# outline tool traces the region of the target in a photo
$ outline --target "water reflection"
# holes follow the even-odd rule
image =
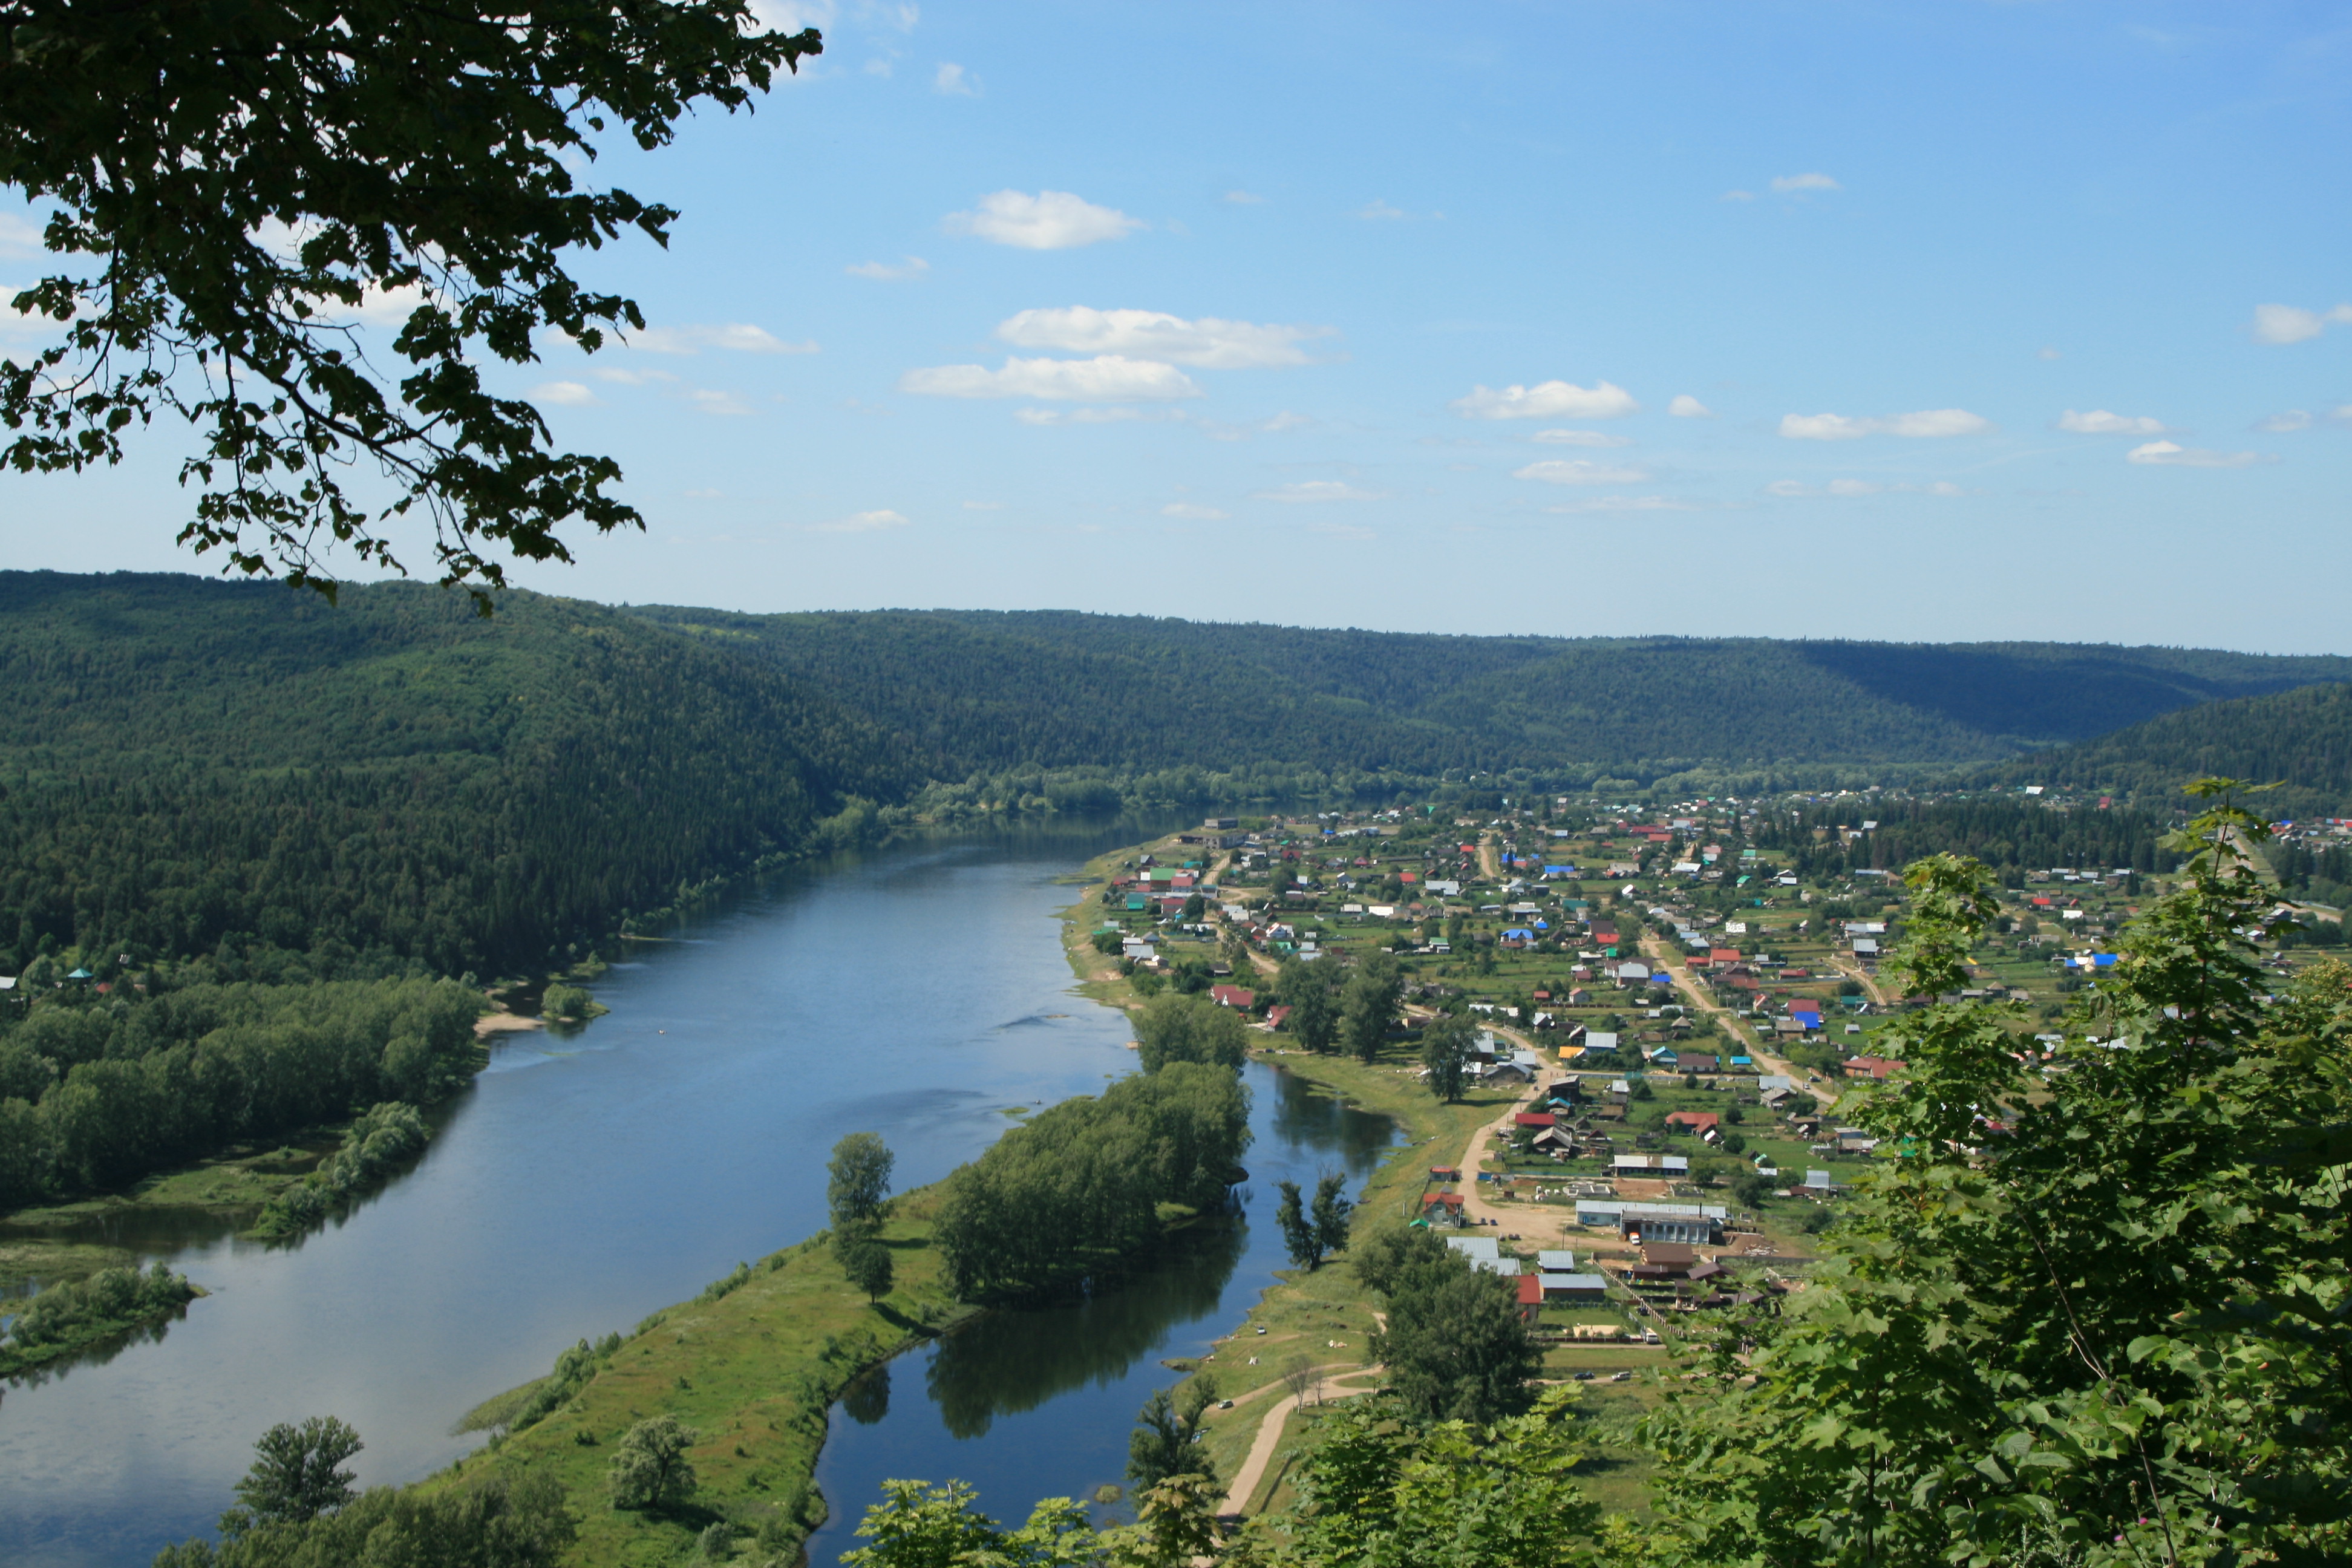
[[[841,1406],[845,1414],[862,1426],[874,1426],[888,1415],[891,1387],[891,1364],[886,1362],[850,1384],[842,1396]]]
[[[983,1436],[999,1416],[1027,1411],[1075,1388],[1118,1384],[1136,1363],[1161,1345],[1171,1328],[1213,1312],[1246,1247],[1246,1227],[1236,1220],[1221,1220],[1195,1227],[1173,1242],[1157,1264],[1131,1272],[1118,1286],[1072,1304],[991,1313],[940,1341],[926,1370],[926,1388],[949,1435],[962,1441]]]

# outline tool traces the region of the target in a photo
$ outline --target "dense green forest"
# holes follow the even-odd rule
[[[1830,877],[1864,868],[1893,872],[1931,854],[1958,853],[1972,856],[2003,873],[2058,867],[2169,872],[2181,858],[2164,846],[2178,814],[2124,807],[2105,809],[2047,805],[2037,799],[1993,797],[1939,801],[1888,800],[1817,805],[1759,819],[1751,839],[1758,847],[1786,852],[1801,876]],[[1878,825],[1859,839],[1842,841],[1834,830],[1860,827],[1866,819]]]
[[[904,744],[783,678],[766,661],[581,603],[513,594],[486,620],[463,597],[405,584],[348,589],[336,607],[270,584],[224,584],[183,576],[0,574],[0,673],[14,699],[0,707],[0,962],[10,973],[42,952],[68,948],[150,958],[220,952],[225,964],[270,948],[311,955],[303,974],[393,973],[407,959],[443,973],[536,966],[709,879],[808,845],[856,797],[902,798],[928,771]]]
[[[0,1009],[0,1213],[54,1193],[113,1187],[233,1142],[265,1142],[384,1100],[428,1103],[471,1077],[478,1056],[471,1025],[483,1007],[479,994],[450,980],[332,981],[303,986],[197,984],[175,988],[162,972],[151,972],[151,995],[126,985],[102,998],[76,986],[21,1016]]]
[[[1220,1204],[1249,1142],[1249,1092],[1232,1066],[1173,1060],[1158,1070],[1113,1082],[1101,1095],[1062,1101],[1013,1131],[948,1178],[934,1236],[957,1294],[969,1299],[1029,1295],[1076,1284],[1124,1260],[1166,1232],[1170,1221]]]
[[[631,612],[720,646],[757,647],[792,675],[900,733],[957,770],[1053,767],[1229,769],[1253,763],[1436,775],[1447,770],[1530,770],[1548,776],[1650,778],[1702,765],[1944,764],[1986,760],[2104,733],[2189,704],[2352,677],[2352,658],[2282,658],[2206,650],[2044,644],[1907,645],[1757,639],[1476,637],[1231,625],[1058,612],[851,612],[757,616],[678,607],[639,607]]]
[[[2002,768],[1994,776],[2005,782],[2132,793],[2144,803],[2169,797],[2183,778],[2218,775],[2285,786],[2261,797],[2263,809],[2273,817],[2352,813],[2352,685],[2337,682],[2191,707]]]

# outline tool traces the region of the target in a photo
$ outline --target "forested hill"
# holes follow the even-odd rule
[[[930,771],[899,741],[799,687],[767,660],[580,602],[510,594],[487,621],[462,596],[406,584],[346,589],[338,607],[271,584],[230,584],[182,575],[0,574],[0,962],[12,973],[43,944],[169,956],[257,946],[320,953],[328,971],[415,960],[445,973],[529,967],[611,928],[626,911],[667,904],[688,884],[803,845],[849,795],[899,799]]]
[[[2352,813],[2352,684],[2332,683],[2257,697],[2219,701],[2178,711],[1999,770],[1999,781],[2130,793],[2145,802],[2171,795],[2182,779],[2216,775],[2286,786],[2257,799],[2262,809],[2275,816]]]
[[[783,669],[965,769],[1029,765],[1228,769],[1251,762],[1431,773],[1450,768],[1615,771],[1642,780],[1693,764],[1970,763],[2097,735],[2191,704],[2352,677],[2352,658],[2273,658],[2206,650],[2045,644],[1914,645],[1753,639],[1478,637],[1317,630],[1054,612],[877,612],[750,616],[692,608],[645,607],[632,612],[719,645],[761,648]]]

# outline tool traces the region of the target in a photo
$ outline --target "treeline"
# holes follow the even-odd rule
[[[1803,877],[1835,877],[1863,868],[1894,872],[1927,856],[1946,852],[1969,855],[2001,870],[2061,867],[2169,872],[2180,858],[2162,847],[2162,840],[2178,826],[2179,817],[2143,808],[2058,808],[2033,799],[1991,798],[1938,801],[1853,801],[1811,806],[1760,818],[1750,837],[1757,847],[1788,855]],[[1840,839],[1837,828],[1860,828],[1864,820],[1876,820],[1877,826],[1852,842]]]
[[[1424,776],[1517,768],[1635,788],[1659,778],[1780,764],[1811,773],[1833,763],[1952,764],[2095,736],[2193,703],[2352,676],[2352,659],[2048,644],[1908,645],[1754,639],[1473,637],[1228,625],[1059,612],[859,612],[752,616],[705,609],[648,606],[633,612],[720,646],[757,647],[784,670],[903,735],[957,772],[1092,766],[1127,774],[1173,768],[1227,770],[1254,764]]]
[[[1116,1081],[1100,1095],[1063,1101],[1008,1132],[978,1159],[948,1177],[934,1233],[953,1290],[964,1299],[1024,1297],[1081,1286],[1164,1235],[1172,1220],[1221,1205],[1250,1141],[1248,1090],[1230,1067],[1176,1060],[1153,1072]]]
[[[1994,775],[2000,781],[2129,793],[2139,805],[2165,805],[2178,800],[2182,783],[2207,775],[2285,786],[2255,798],[2260,810],[2275,818],[2352,812],[2352,685],[2339,682],[2201,705],[2008,766]]]
[[[483,1006],[479,994],[455,982],[420,980],[326,983],[299,987],[197,984],[173,990],[159,974],[156,994],[83,995],[45,1004],[0,1027],[0,1213],[50,1195],[119,1187],[153,1172],[237,1143],[267,1141],[394,1099],[424,1103],[440,1098],[470,1077],[479,1055],[471,1026]]]
[[[370,973],[406,958],[445,973],[538,967],[716,877],[818,847],[860,800],[900,800],[932,772],[904,744],[792,681],[747,650],[687,638],[593,605],[515,594],[487,621],[459,597],[402,584],[347,589],[334,608],[275,587],[162,576],[0,574],[0,962],[10,973],[45,951],[155,958],[273,951],[305,953],[314,973]]]
[[[430,1134],[418,1110],[412,1104],[394,1100],[377,1103],[357,1118],[347,1131],[341,1146],[305,1180],[275,1196],[267,1205],[254,1227],[254,1233],[268,1239],[285,1239],[302,1234],[349,1205],[385,1179],[399,1164],[425,1150]]]
[[[199,1293],[184,1276],[173,1274],[159,1260],[145,1273],[131,1268],[106,1268],[87,1279],[51,1285],[20,1305],[0,1344],[0,1377],[10,1376],[174,1314]]]

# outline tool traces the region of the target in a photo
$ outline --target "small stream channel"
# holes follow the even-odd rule
[[[1088,856],[1167,830],[1171,823],[1127,820],[1048,826],[912,845],[783,872],[694,912],[659,942],[636,943],[595,990],[613,1011],[571,1040],[511,1036],[474,1087],[439,1112],[436,1138],[419,1163],[344,1220],[292,1248],[245,1243],[213,1223],[126,1214],[105,1233],[214,1291],[159,1336],[0,1392],[0,1562],[51,1568],[132,1568],[168,1541],[209,1532],[260,1433],[273,1423],[331,1412],[360,1430],[363,1484],[415,1480],[479,1444],[450,1428],[482,1397],[544,1373],[562,1347],[635,1322],[730,1269],[822,1226],[825,1157],[843,1131],[878,1131],[897,1152],[900,1187],[938,1180],[1010,1126],[1006,1110],[1091,1091],[1135,1065],[1123,1018],[1073,994],[1054,916],[1074,891],[1059,882]],[[1161,1360],[1200,1353],[1253,1302],[1283,1261],[1271,1215],[1276,1180],[1372,1168],[1391,1126],[1255,1064],[1248,1222],[1212,1234],[1120,1290],[1080,1304],[998,1314],[898,1360],[837,1410],[818,1475],[835,1518],[811,1544],[811,1563],[831,1564],[885,1477],[970,1479],[992,1513],[1022,1518],[1034,1500],[1119,1479],[1131,1418],[1153,1388],[1176,1380]]]

